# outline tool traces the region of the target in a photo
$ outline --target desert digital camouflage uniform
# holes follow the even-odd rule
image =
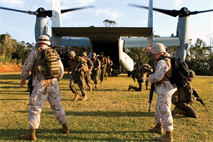
[[[105,75],[107,63],[107,58],[105,57],[103,52],[100,52],[100,56],[97,58],[100,60],[101,64],[101,74],[100,78],[101,82],[102,83]]]
[[[170,59],[166,58],[157,62],[156,69],[154,73],[149,77],[149,82],[151,83],[155,83],[155,88],[154,92],[158,95],[156,105],[155,119],[156,123],[162,123],[163,127],[165,131],[172,131],[173,129],[173,120],[171,112],[171,100],[172,96],[177,89],[174,85],[171,84],[169,80],[165,75],[165,74],[169,77],[171,77],[171,64]],[[169,54],[165,54],[162,56],[169,56]]]
[[[112,66],[113,64],[112,59],[111,61],[109,56],[107,57],[107,61],[106,74],[106,78],[107,80],[109,75],[110,77],[112,73]]]
[[[191,84],[190,81],[188,82],[186,87],[176,87],[179,89],[173,94],[172,98],[172,102],[175,106],[174,110],[172,112],[173,115],[178,114],[183,114],[185,116],[196,118],[197,118],[198,115],[197,114],[194,108],[191,106],[193,102],[197,99],[199,99],[193,95],[193,89]],[[190,76],[193,77],[195,76],[195,73],[192,71],[190,71]]]
[[[93,67],[94,66],[92,61],[90,60],[92,59],[87,58],[87,56],[86,52],[82,52],[82,58],[84,58],[87,62],[88,69],[85,73],[85,77],[86,83],[89,88],[90,92],[92,92],[91,77],[91,75]]]
[[[98,85],[98,83],[100,71],[101,64],[99,59],[95,57],[97,56],[96,55],[94,52],[91,60],[92,61],[94,66],[92,70],[92,80],[93,80],[95,84],[95,88],[97,89]]]
[[[166,134],[162,136],[158,136],[157,135],[156,140],[161,141],[173,142],[173,134],[172,136],[173,128],[173,118],[171,112],[171,99],[173,94],[177,89],[170,81],[169,79],[172,75],[171,59],[167,58],[161,59],[161,57],[166,56],[170,56],[166,51],[166,50],[165,46],[161,43],[157,43],[152,46],[153,47],[148,47],[147,50],[148,53],[152,53],[156,59],[154,64],[154,68],[155,72],[149,77],[149,82],[154,84],[155,86],[154,90],[153,90],[157,95],[156,110],[155,114],[155,118],[156,126],[153,128],[149,128],[148,132],[163,134],[163,128],[166,132]]]
[[[84,76],[85,76],[85,72],[86,72],[88,68],[86,60],[79,56],[75,56],[74,58],[69,60],[68,63],[68,73],[69,71],[74,72],[75,69],[78,64],[80,63],[79,67],[78,68],[75,72],[71,77],[70,79],[70,83],[69,85],[70,89],[75,95],[74,101],[76,101],[77,100],[79,96],[75,86],[75,83],[77,83],[81,91],[83,97],[82,101],[86,96],[86,84]]]
[[[148,90],[148,80],[147,76],[149,72],[150,74],[152,71],[151,67],[147,64],[145,64],[141,67],[143,68],[136,68],[134,72],[133,71],[133,76],[136,78],[139,85],[139,89],[138,87],[135,87],[131,85],[130,84],[128,90],[133,89],[136,91],[143,91],[143,82],[146,82],[146,90]]]
[[[33,84],[34,88],[30,97],[29,102],[30,100],[29,120],[29,125],[30,129],[38,129],[40,122],[40,114],[42,110],[43,106],[47,100],[49,101],[51,109],[56,118],[61,125],[62,125],[68,122],[64,109],[60,103],[61,99],[61,94],[59,93],[58,80],[60,80],[63,76],[64,72],[64,68],[62,63],[60,59],[59,61],[60,71],[60,77],[58,78],[54,78],[51,86],[50,80],[49,79],[46,94],[45,91],[45,81],[45,77],[40,73],[35,74],[33,81]],[[21,75],[21,79],[24,80],[32,69],[34,64],[35,59],[38,57],[37,51],[33,50],[29,55],[25,61],[24,67],[23,67]]]

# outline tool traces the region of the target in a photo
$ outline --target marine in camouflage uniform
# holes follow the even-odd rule
[[[198,97],[194,97],[193,93],[193,89],[191,83],[190,83],[193,79],[195,75],[194,71],[190,70],[189,76],[190,74],[190,79],[186,87],[178,87],[178,90],[173,94],[172,98],[172,102],[175,106],[174,110],[172,111],[172,115],[178,114],[182,114],[183,115],[189,117],[197,118],[198,115],[197,114],[193,107],[191,106],[194,101],[199,99]]]
[[[47,79],[45,77],[41,72],[33,72],[34,74],[33,81],[33,85],[34,87],[29,99],[30,103],[29,116],[29,123],[30,133],[27,135],[23,135],[22,134],[21,139],[28,140],[36,140],[35,132],[38,128],[40,123],[40,115],[43,107],[46,101],[47,100],[48,100],[52,111],[58,121],[63,127],[61,130],[66,133],[69,133],[69,130],[67,124],[68,121],[63,107],[62,106],[60,102],[61,100],[61,95],[59,91],[58,82],[63,76],[64,72],[64,68],[62,63],[60,59],[59,60],[60,75],[59,78]],[[35,65],[35,60],[39,59],[37,49],[32,51],[31,51],[26,60],[25,61],[24,66],[22,70],[21,76],[20,87],[22,87],[22,89],[29,72],[34,68],[35,68],[39,67]],[[38,39],[37,44],[44,50],[48,48],[49,48],[50,42],[49,37],[45,35],[41,35]]]
[[[131,85],[129,85],[128,91],[130,91],[132,89],[136,91],[143,91],[143,82],[146,82],[146,90],[148,90],[148,77],[147,79],[148,73],[151,73],[152,71],[151,67],[147,64],[145,64],[141,67],[143,68],[138,68],[135,70],[134,71],[132,75],[133,79],[136,78],[139,85],[139,89],[138,87],[135,87]]]
[[[86,60],[79,56],[76,56],[75,52],[73,51],[69,51],[68,55],[70,59],[68,62],[68,75],[71,70],[72,73],[70,77],[70,82],[69,86],[71,91],[75,94],[75,97],[73,101],[79,100],[77,99],[81,96],[79,96],[75,86],[75,83],[77,83],[81,91],[83,97],[82,100],[86,100],[87,99],[86,92],[86,87],[85,76],[84,78],[86,70],[88,69],[87,62]],[[78,68],[77,66],[78,64]]]
[[[155,127],[153,128],[149,128],[149,132],[152,132],[162,134],[163,132],[163,128],[166,132],[166,134],[162,136],[157,136],[156,139],[160,141],[166,141],[173,142],[173,138],[172,134],[173,128],[173,118],[171,112],[171,100],[172,96],[177,89],[174,85],[170,83],[169,79],[165,76],[166,74],[169,78],[172,75],[171,60],[167,58],[160,60],[159,59],[164,56],[170,56],[166,51],[165,47],[162,43],[157,43],[152,46],[152,47],[147,49],[147,52],[151,52],[154,56],[157,61],[155,66],[155,71],[149,78],[149,82],[155,84],[155,88],[154,91],[157,95],[156,109],[155,116],[155,122],[157,123]]]
[[[112,66],[113,64],[112,59],[111,61],[109,56],[107,57],[107,61],[106,74],[106,80],[108,80],[108,76],[111,76],[112,72]]]
[[[92,78],[95,84],[95,88],[97,89],[98,87],[98,83],[100,71],[101,64],[99,59],[97,58],[96,57],[96,53],[93,52],[92,54],[92,58],[91,61],[92,61],[94,66],[92,70]]]
[[[87,57],[87,53],[86,52],[82,52],[81,55],[81,57],[85,59],[86,60],[87,60],[88,69],[85,74],[85,77],[86,83],[89,88],[90,92],[92,92],[91,77],[91,75],[93,67],[93,62],[88,58]]]
[[[100,60],[101,64],[101,74],[100,77],[101,83],[102,85],[103,81],[105,75],[107,64],[107,59],[104,55],[104,52],[100,52],[100,56],[97,58]]]

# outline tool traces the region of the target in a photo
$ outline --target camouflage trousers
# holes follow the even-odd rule
[[[108,67],[106,69],[106,77],[113,75],[112,74],[112,68]]]
[[[96,85],[97,83],[98,85],[99,75],[100,70],[93,70],[92,73],[92,79]]]
[[[105,75],[106,69],[107,68],[101,68],[101,73],[100,77],[101,83],[103,80]]]
[[[86,95],[86,83],[84,77],[85,76],[81,76],[77,74],[77,75],[73,77],[70,79],[70,83],[69,86],[71,91],[75,94],[77,94],[77,89],[76,91],[75,83],[77,83],[81,91],[83,97],[84,96]]]
[[[172,131],[173,129],[173,118],[171,112],[171,100],[170,102],[168,101],[167,103],[163,102],[161,102],[157,100],[156,107],[155,118],[155,122],[158,123],[162,123],[163,127],[165,131]]]
[[[29,125],[30,129],[38,129],[40,122],[40,114],[42,110],[44,103],[45,105],[46,100],[48,100],[52,111],[59,123],[62,125],[68,122],[67,118],[65,114],[64,108],[62,106],[60,102],[62,98],[60,93],[57,80],[55,79],[52,84],[52,86],[48,86],[47,89],[46,94],[44,93],[45,87],[45,81],[35,82],[34,84],[34,88],[30,97],[29,102],[30,100],[29,118]]]
[[[177,107],[181,110],[183,110],[183,114],[184,116],[196,118],[198,116],[196,112],[192,106],[190,104],[182,102],[178,102],[176,105],[176,107]]]
[[[91,85],[91,73],[90,72],[86,72],[85,76],[85,80],[88,87],[92,86]]]

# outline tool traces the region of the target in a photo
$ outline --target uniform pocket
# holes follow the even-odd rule
[[[168,113],[171,111],[171,104],[166,103],[162,103],[164,104],[161,104],[159,110],[162,112],[160,113],[165,113],[163,114]]]

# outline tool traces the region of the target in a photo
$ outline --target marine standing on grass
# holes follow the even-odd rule
[[[103,81],[105,75],[107,64],[107,59],[104,55],[104,52],[100,52],[100,56],[97,58],[100,60],[101,64],[101,76],[100,77],[101,83],[102,85]]]
[[[197,118],[197,114],[194,108],[191,106],[194,101],[200,99],[199,97],[195,97],[193,94],[193,90],[192,86],[190,82],[192,81],[195,76],[195,72],[191,70],[189,72],[189,77],[190,75],[189,81],[186,86],[187,87],[176,87],[179,89],[173,94],[172,98],[172,102],[175,106],[174,110],[172,112],[173,117],[176,114],[181,114],[185,116],[190,117]]]
[[[81,57],[85,59],[87,61],[88,69],[85,73],[85,77],[86,83],[89,88],[89,91],[92,92],[91,77],[91,75],[93,67],[93,62],[88,58],[87,57],[87,53],[86,52],[82,52],[81,55]]]
[[[72,73],[70,78],[70,82],[69,86],[71,91],[75,94],[75,97],[73,101],[77,101],[78,100],[80,96],[79,96],[75,86],[75,83],[77,83],[81,91],[83,97],[82,100],[86,100],[87,99],[86,92],[86,84],[84,76],[85,76],[85,72],[88,70],[87,61],[81,57],[76,55],[74,51],[69,51],[68,55],[70,60],[68,62],[68,75],[70,71]]]
[[[107,61],[106,74],[106,80],[108,80],[108,76],[111,76],[112,74],[112,66],[113,64],[112,59],[111,61],[109,56],[107,57]]]
[[[23,85],[25,84],[25,80],[32,69],[34,74],[33,83],[34,88],[30,97],[29,122],[30,133],[26,135],[22,135],[20,139],[29,140],[36,140],[36,134],[35,136],[36,129],[38,129],[40,122],[40,114],[42,110],[43,106],[47,100],[49,101],[50,105],[52,111],[59,123],[63,126],[62,131],[69,134],[69,130],[67,124],[68,121],[63,107],[62,106],[60,102],[61,98],[61,96],[59,92],[58,83],[59,80],[62,79],[64,72],[64,68],[62,63],[58,55],[58,64],[54,66],[58,67],[59,65],[60,72],[57,78],[47,79],[43,73],[43,72],[42,68],[46,67],[42,66],[41,59],[42,59],[41,55],[42,53],[50,48],[50,41],[49,37],[45,35],[41,35],[38,39],[37,43],[40,47],[35,50],[31,51],[26,60],[25,61],[23,69],[22,69],[20,85],[23,89]]]
[[[137,87],[135,87],[131,85],[129,85],[128,91],[130,91],[132,89],[136,91],[143,91],[143,83],[146,82],[146,90],[148,90],[148,87],[147,74],[152,72],[152,71],[151,67],[147,64],[143,64],[142,68],[140,68],[140,67],[136,69],[133,73],[134,77],[136,77],[138,84],[139,84],[139,88]]]
[[[98,87],[98,85],[100,70],[101,64],[99,59],[97,58],[96,57],[96,53],[93,52],[92,54],[92,58],[91,61],[92,61],[94,66],[92,70],[92,78],[95,84],[95,89],[99,88]]]
[[[166,51],[165,46],[161,43],[157,43],[150,47],[147,48],[147,52],[152,53],[154,56],[156,60],[155,71],[149,78],[149,82],[155,84],[155,87],[154,91],[157,95],[156,109],[155,116],[155,122],[157,123],[155,127],[153,128],[149,128],[149,132],[152,132],[162,134],[163,132],[163,128],[166,132],[166,134],[162,136],[157,136],[156,139],[160,141],[164,141],[173,142],[173,138],[172,134],[173,128],[173,118],[171,112],[171,100],[172,96],[177,89],[174,85],[171,84],[169,80],[165,75],[169,76],[170,78],[172,74],[171,61],[169,58],[165,58],[161,60],[159,60],[161,57],[166,56],[170,56]]]

